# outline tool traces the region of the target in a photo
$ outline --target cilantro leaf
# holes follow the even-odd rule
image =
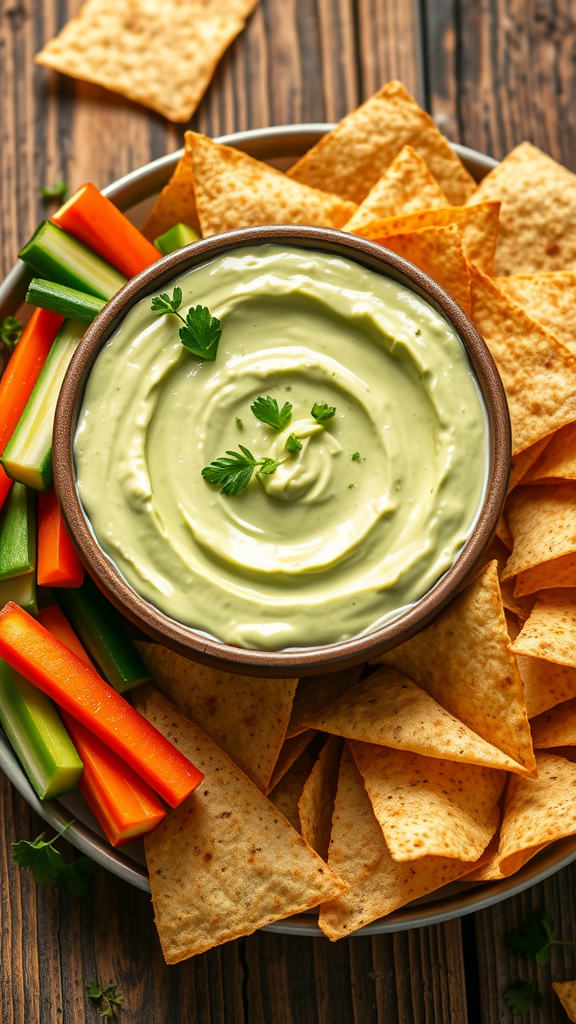
[[[275,460],[271,458],[264,458],[260,463],[259,475],[269,475],[273,474],[281,463],[281,460]]]
[[[288,452],[293,453],[301,451],[303,446],[301,441],[298,439],[294,433],[291,433],[286,441],[285,447]]]
[[[251,480],[255,469],[261,467],[259,471],[261,475],[270,475],[279,467],[280,461],[268,457],[258,460],[243,445],[239,445],[240,452],[227,450],[226,454],[228,458],[224,456],[214,461],[202,470],[202,476],[208,483],[219,485],[223,495],[231,495],[239,493],[247,488]]]
[[[31,873],[37,883],[43,885],[55,879],[61,870],[66,866],[61,853],[54,848],[53,844],[59,836],[54,836],[52,840],[48,841],[43,840],[46,832],[42,832],[34,841],[22,840],[12,843],[14,861],[22,867],[26,867]]]
[[[155,296],[152,300],[151,309],[154,313],[168,314],[177,312],[182,303],[182,290],[177,286],[173,291],[172,300],[167,293],[163,293],[159,296]]]
[[[351,459],[354,461],[360,461],[361,457],[360,453],[357,451],[351,455]]]
[[[526,1013],[533,1007],[541,1007],[543,1000],[536,981],[530,981],[526,982],[518,981],[511,985],[504,994],[504,998],[507,1008],[514,1014],[522,1014]]]
[[[243,430],[243,422],[241,418],[240,417],[236,417],[236,425],[239,430]]]
[[[87,983],[86,988],[87,995],[90,999],[103,1002],[103,1009],[99,1011],[102,1018],[114,1019],[114,1013],[113,1006],[122,1006],[124,999],[123,995],[118,990],[118,984],[111,982],[103,990],[97,981],[93,979]]]
[[[528,924],[523,926],[508,933],[505,938],[506,945],[519,956],[525,959],[533,956],[540,967],[550,963],[552,945],[575,945],[569,941],[556,940],[553,938],[554,922],[548,910],[541,910],[533,913]]]
[[[311,412],[312,417],[319,423],[331,418],[335,415],[336,409],[333,407],[328,406],[326,402],[322,402],[320,403],[314,403]]]
[[[58,180],[52,185],[45,185],[39,188],[39,197],[44,200],[55,199],[59,199],[62,203],[66,200],[68,193],[68,184],[62,180]]]
[[[202,359],[212,361],[216,359],[219,341],[221,336],[221,328],[220,321],[211,315],[209,309],[205,306],[198,305],[194,308],[191,308],[186,315],[185,326],[180,328],[179,335],[183,345],[194,355]]]
[[[4,318],[0,323],[0,341],[4,343],[10,350],[14,349],[22,334],[23,326],[17,318],[9,315]]]
[[[276,399],[269,395],[265,398],[259,396],[251,406],[251,410],[254,414],[256,418],[278,431],[282,430],[287,426],[290,421],[292,412],[292,405],[286,402],[280,410]]]
[[[87,892],[88,886],[88,879],[95,869],[96,865],[91,859],[83,855],[74,858],[71,862],[65,865],[54,878],[55,885],[60,889],[75,897],[81,897]]]

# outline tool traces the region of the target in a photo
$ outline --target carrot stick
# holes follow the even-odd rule
[[[0,383],[0,454],[2,454],[19,421],[38,378],[50,349],[63,321],[64,317],[42,309],[37,309],[33,314],[20,339],[9,361]],[[0,466],[0,509],[9,492],[13,482]]]
[[[159,252],[124,215],[120,210],[97,190],[91,182],[84,185],[63,205],[51,219],[56,224],[78,239],[129,278],[134,276],[161,257]]]
[[[83,769],[79,784],[79,789],[98,821],[112,846],[118,847],[153,830],[165,816],[166,810],[150,786],[139,777],[128,764],[65,711],[61,711],[61,716],[82,761]]]
[[[45,492],[41,492],[38,501],[38,542],[37,565],[37,581],[39,586],[76,588],[80,587],[84,579],[84,568],[73,545],[64,523],[54,487]]]
[[[38,619],[43,627],[51,633],[67,647],[88,666],[96,671],[93,664],[62,611],[58,605],[51,605],[39,610],[38,615]]]
[[[8,602],[0,612],[0,656],[118,754],[132,766],[171,807],[178,807],[205,777],[194,765],[116,691],[31,616],[12,602]]]

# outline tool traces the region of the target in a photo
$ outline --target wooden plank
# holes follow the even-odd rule
[[[420,32],[418,0],[366,0],[358,5],[357,18],[360,61],[359,68],[361,98],[365,100],[390,80],[399,78],[419,102],[423,102],[423,70],[420,66]]]

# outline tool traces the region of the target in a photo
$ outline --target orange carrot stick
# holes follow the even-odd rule
[[[38,619],[43,626],[67,647],[88,666],[96,671],[93,664],[62,611],[58,605],[53,605],[40,609],[38,615]]]
[[[52,487],[49,491],[42,492],[38,500],[38,534],[37,581],[39,586],[76,588],[81,586],[84,579],[84,568],[70,538],[62,517],[55,490]]]
[[[84,185],[63,205],[51,219],[56,224],[78,239],[129,278],[134,276],[160,258],[160,253],[123,214],[118,208],[98,191],[90,181]]]

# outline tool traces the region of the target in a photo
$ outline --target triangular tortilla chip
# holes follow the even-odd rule
[[[155,686],[189,718],[202,728],[264,792],[268,787],[282,747],[297,683],[296,679],[269,679],[230,674],[189,660],[158,644],[138,641],[138,647],[152,675]]]
[[[571,423],[561,428],[552,435],[543,451],[527,473],[524,480],[525,483],[538,482],[559,482],[563,480],[576,480],[576,423]]]
[[[317,729],[348,738],[414,752],[430,757],[436,757],[506,770],[524,772],[525,768],[474,732],[442,707],[417,684],[394,669],[384,667],[349,690],[335,702],[330,701],[307,720]]]
[[[408,641],[379,659],[409,676],[431,695],[439,704],[480,736],[498,748],[531,773],[534,769],[534,758],[521,681],[514,656],[510,651],[506,622],[500,594],[496,562],[491,562],[476,580],[440,614],[432,624]]]
[[[499,832],[495,833],[487,848],[481,856],[471,872],[467,873],[464,880],[468,882],[500,880],[504,878],[500,870],[498,849],[499,843]]]
[[[400,82],[392,81],[383,87],[370,99],[342,120],[337,127],[326,135],[294,165],[288,173],[294,179],[317,188],[323,189],[359,203],[363,201],[382,174],[406,144],[411,145],[422,158],[451,203],[462,204],[475,192],[475,183],[427,113],[422,110]]]
[[[425,757],[415,753],[351,741],[349,745],[392,858],[397,861],[413,861],[425,856],[447,857],[469,862],[476,861],[487,847],[500,822],[499,800],[507,780],[505,773],[478,766]]]
[[[576,273],[572,271],[528,274],[509,277],[499,277],[496,282],[503,291],[523,308],[530,318],[539,322],[569,348],[576,355]]]
[[[509,493],[521,482],[529,482],[532,474],[532,467],[538,463],[546,449],[554,438],[564,431],[570,429],[570,424],[568,427],[564,427],[556,433],[543,438],[513,457],[512,464],[507,493]]]
[[[318,923],[321,929],[332,941],[352,933],[376,919],[450,882],[464,874],[469,866],[466,862],[436,857],[423,857],[418,860],[400,863],[392,859],[350,751],[345,747],[342,757],[329,851],[328,863],[350,886],[349,893],[321,905]]]
[[[525,142],[511,151],[503,161],[483,179],[475,193],[468,201],[473,204],[487,200],[500,200],[502,204],[500,219],[501,226],[496,259],[496,274],[506,276],[543,271],[576,270],[576,176],[529,143]]]
[[[524,685],[525,698],[528,718],[532,719],[543,712],[576,696],[576,669],[537,658],[516,655],[517,666]]]
[[[484,339],[495,361],[503,382],[508,401],[512,426],[513,454],[520,452],[567,423],[576,420],[576,359],[568,349],[538,323],[530,319],[519,306],[502,292],[494,282],[471,265],[472,317],[475,325]]]
[[[355,212],[357,206],[341,198],[293,181],[280,171],[236,149],[216,143],[202,135],[188,131],[185,135],[186,154],[192,162],[196,207],[203,237],[238,228],[270,224],[300,224],[341,228]]]
[[[514,541],[513,549],[502,576],[503,581],[516,576],[515,595],[520,597],[544,588],[576,585],[576,482],[563,484],[522,486],[515,489],[507,500],[507,517]]]
[[[514,873],[544,846],[556,840],[576,833],[576,764],[556,755],[536,751],[536,760],[538,776],[536,780],[517,776],[511,776],[507,792],[499,844],[500,870],[507,876]]]
[[[242,29],[257,0],[205,0],[201,3],[164,0],[158,3],[144,3],[131,0],[88,0],[75,18],[68,22],[56,38],[50,41],[35,58],[37,62],[79,79],[96,83],[158,111],[171,120],[181,122],[188,121],[198,105],[224,52]]]
[[[310,743],[315,734],[315,730],[308,729],[292,738],[286,739],[281,748],[267,788],[267,794],[272,791]]]
[[[572,588],[546,590],[539,595],[530,615],[512,646],[515,653],[547,660],[556,663],[576,668],[576,589]]]
[[[305,784],[310,775],[313,764],[313,760],[308,750],[304,750],[270,793],[268,798],[298,832],[301,832],[301,827],[298,807],[300,798]]]
[[[308,779],[303,787],[298,806],[302,835],[308,843],[323,859],[327,860],[333,810],[337,788],[339,769],[343,744],[342,738],[337,736],[329,736],[324,745]]]
[[[568,1017],[571,1022],[576,1022],[576,980],[571,981],[557,982],[552,982],[552,987],[556,993]]]
[[[197,214],[194,193],[193,177],[190,159],[185,155],[179,161],[169,181],[160,194],[142,229],[145,237],[152,241],[178,223],[183,223],[200,233],[200,226]]]
[[[376,241],[394,234],[410,232],[428,227],[440,227],[455,224],[460,231],[463,250],[468,260],[489,276],[493,273],[494,257],[498,234],[499,216],[499,203],[481,203],[473,207],[460,206],[434,209],[375,221],[355,229],[355,233],[370,240]]]
[[[405,146],[376,183],[345,227],[345,231],[356,232],[371,221],[450,205],[445,195],[423,160],[411,146]]]
[[[471,311],[470,288],[470,275],[467,262],[463,252],[460,234],[455,224],[444,227],[430,227],[403,234],[397,234],[379,239],[380,244],[413,263],[427,274],[446,291],[469,316]]]
[[[287,733],[287,738],[291,735],[295,735],[308,727],[305,723],[312,717],[316,716],[325,707],[336,700],[344,693],[357,683],[363,670],[364,666],[360,665],[349,669],[344,669],[318,676],[300,678],[294,699],[291,717]]]
[[[533,739],[535,748],[545,749],[568,746],[576,746],[576,697],[556,706],[533,719],[531,723]]]
[[[340,893],[345,886],[256,787],[205,733],[179,713],[176,708],[150,685],[136,690],[133,701],[138,710],[205,773],[203,784],[175,811],[170,811],[160,826],[144,840],[157,928],[167,963],[176,963],[222,943],[250,933],[268,923],[308,909]]]

